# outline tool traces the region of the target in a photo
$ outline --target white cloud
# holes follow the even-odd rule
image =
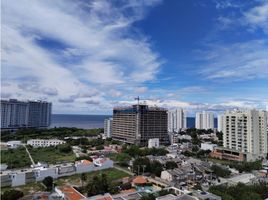
[[[263,1],[263,3],[262,4],[255,7],[251,9],[244,13],[244,19],[248,25],[255,29],[258,28],[262,29],[264,32],[268,33],[268,1]]]
[[[109,1],[92,1],[88,2],[80,1],[31,1],[27,0],[15,1],[3,1],[2,24],[2,77],[3,81],[2,90],[3,94],[9,94],[12,90],[12,98],[45,98],[54,102],[57,107],[64,103],[81,103],[74,106],[82,107],[86,101],[81,99],[94,96],[100,101],[99,106],[109,106],[104,96],[109,96],[110,90],[116,98],[122,95],[121,91],[112,92],[116,85],[124,84],[125,88],[130,82],[132,87],[136,82],[139,86],[143,82],[155,79],[158,70],[162,62],[156,52],[154,52],[148,39],[132,27],[133,23],[144,18],[149,8],[158,4],[160,0],[145,1],[133,1],[125,2],[121,5],[114,5]],[[56,42],[56,46],[50,44],[40,45],[41,40]],[[96,100],[91,103],[97,105]]]
[[[247,42],[230,44],[219,44],[209,45],[209,50],[204,52],[201,56],[206,62],[205,66],[199,72],[204,76],[210,79],[227,79],[231,81],[243,80],[261,78],[268,78],[268,56],[267,58],[268,52],[267,41],[263,40],[255,40]]]

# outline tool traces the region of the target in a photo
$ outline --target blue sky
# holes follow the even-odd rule
[[[53,102],[53,113],[99,114],[110,114],[114,106],[133,103],[136,96],[146,100],[148,104],[161,106],[173,109],[177,107],[182,107],[189,111],[190,115],[199,110],[208,110],[219,112],[228,109],[248,107],[252,108],[265,109],[268,102],[268,0],[249,1],[213,0],[172,0],[94,1],[55,1],[51,0],[39,1],[29,1],[25,0],[17,1],[3,1],[2,10],[2,82],[1,86],[2,98],[35,99],[41,99]]]

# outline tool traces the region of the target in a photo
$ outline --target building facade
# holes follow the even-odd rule
[[[195,121],[195,125],[196,129],[206,129],[206,130],[210,129],[214,129],[214,114],[212,112],[208,112],[204,111],[202,112],[197,112],[196,114]]]
[[[27,145],[30,145],[34,147],[43,147],[56,146],[61,144],[65,144],[66,142],[62,140],[56,139],[32,139],[27,141]]]
[[[224,117],[223,119],[223,114],[219,114],[217,117],[217,130],[220,131],[218,132],[223,131],[223,121]]]
[[[161,144],[165,144],[169,143],[168,133],[167,126],[167,110],[162,108],[156,107],[150,107],[147,105],[135,105],[127,107],[114,108],[113,113],[112,134],[112,138],[118,140],[131,144],[135,144],[144,146],[148,144],[148,140],[154,138],[158,138],[160,143]]]
[[[1,100],[1,129],[14,129],[31,127],[33,128],[46,127],[50,126],[51,120],[51,116],[52,104],[48,102],[42,101],[19,101],[15,99],[11,99],[9,100]]]
[[[235,110],[233,111],[226,111],[223,117],[223,144],[225,148],[236,150],[247,154],[248,157],[247,160],[253,160],[258,159],[262,157],[266,157],[267,153],[267,111],[249,110],[242,111],[240,110]]]
[[[108,118],[110,119],[105,119],[104,124],[104,134],[106,138],[110,138],[112,134],[112,126],[113,118]]]
[[[177,110],[168,111],[168,131],[171,132],[178,132],[182,129],[186,129],[187,127],[187,115],[185,110],[181,109],[177,109]]]

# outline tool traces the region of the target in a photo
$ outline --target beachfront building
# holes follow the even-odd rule
[[[174,110],[168,111],[168,131],[171,132],[178,132],[182,130],[180,129],[186,129],[187,127],[187,115],[185,110],[181,109],[178,109]]]
[[[48,102],[44,101],[19,101],[16,99],[12,99],[8,100],[1,100],[1,129],[14,129],[31,127],[32,128],[39,128],[46,127],[50,126],[51,120],[51,114],[52,104]]]
[[[210,129],[214,129],[214,114],[212,112],[208,112],[204,111],[202,112],[198,112],[196,113],[195,122],[195,128],[198,129],[206,129],[206,130]]]
[[[111,138],[112,132],[112,126],[113,118],[108,118],[110,119],[105,119],[104,124],[104,134],[106,138]]]
[[[122,141],[126,143],[139,145],[146,146],[148,145],[148,140],[154,138],[158,138],[160,143],[161,144],[165,144],[169,143],[169,140],[167,126],[167,110],[163,108],[157,107],[149,107],[148,105],[144,105],[138,104],[139,105],[134,105],[126,107],[120,107],[114,108],[113,112],[112,135],[113,139]]]

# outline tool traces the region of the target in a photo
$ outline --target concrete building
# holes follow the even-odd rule
[[[55,146],[66,143],[65,141],[57,139],[32,139],[27,141],[27,145],[30,145],[34,147],[44,147]]]
[[[220,131],[218,132],[223,131],[223,118],[224,120],[223,114],[219,114],[217,117],[217,130]]]
[[[6,170],[2,171],[0,175],[0,179],[1,187],[5,187],[10,186],[14,187],[17,186],[38,181],[42,181],[44,179],[48,176],[50,176],[56,179],[60,177],[69,176],[76,174],[84,173],[111,168],[113,167],[113,161],[107,158],[101,158],[94,158],[92,162],[85,160],[77,161],[74,163],[69,163],[47,166],[41,166],[33,168],[28,168],[16,170]]]
[[[113,112],[112,137],[113,139],[122,141],[131,144],[135,144],[144,146],[148,146],[148,140],[154,138],[159,138],[160,145],[169,143],[168,133],[167,126],[167,110],[162,108],[156,107],[150,107],[147,105],[142,105],[138,104],[133,106],[125,107],[114,108]]]
[[[206,142],[207,143],[201,143],[201,149],[204,150],[208,150],[213,151],[214,148],[217,147],[217,144],[210,143]]]
[[[8,128],[14,128],[27,127],[28,125],[28,121],[29,107],[27,102],[18,101],[15,99],[12,99],[8,100],[1,100],[1,129]]]
[[[253,160],[262,158],[266,157],[267,153],[268,146],[267,141],[267,115],[266,111],[250,110],[240,111],[242,110],[236,110],[232,111],[226,111],[223,116],[223,144],[225,148],[236,150],[241,152],[247,154],[247,160]]]
[[[106,138],[111,138],[112,132],[112,126],[113,118],[108,118],[110,119],[105,119],[104,124],[104,134]]]
[[[15,129],[27,127],[39,128],[40,127],[47,127],[50,125],[51,121],[51,114],[52,104],[48,102],[42,101],[19,101],[15,99],[12,99],[8,100],[1,100],[1,129]]]
[[[210,129],[214,129],[214,114],[212,112],[208,112],[204,111],[202,112],[198,112],[196,113],[195,122],[195,127],[198,129],[206,129],[206,130]]]
[[[177,110],[168,111],[168,131],[171,132],[178,132],[182,129],[186,129],[187,127],[187,115],[185,110],[181,109],[177,109]]]
[[[10,149],[15,149],[19,147],[20,146],[22,146],[22,142],[20,141],[8,141],[6,144],[6,146]]]
[[[148,148],[158,148],[159,146],[159,138],[152,138],[154,139],[149,139],[148,142]]]

